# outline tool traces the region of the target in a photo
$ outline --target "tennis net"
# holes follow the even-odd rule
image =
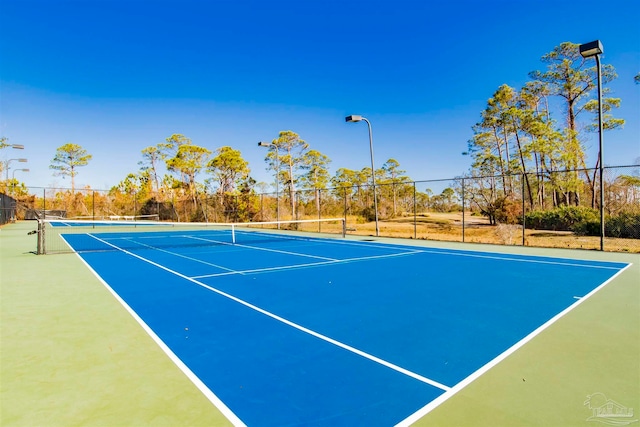
[[[341,218],[325,219],[299,220],[238,223],[199,223],[117,220],[98,221],[94,220],[59,219],[47,219],[38,221],[38,254],[124,250],[161,249],[175,247],[250,244],[264,244],[286,240],[308,240],[331,237],[344,237],[346,233],[345,220]]]

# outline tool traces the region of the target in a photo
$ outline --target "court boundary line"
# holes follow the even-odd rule
[[[89,233],[89,236],[122,252],[170,273],[211,291],[271,318],[331,344],[398,372],[446,392],[452,389],[450,387],[408,370],[399,366],[341,342],[312,330],[261,308],[257,306],[225,292],[191,278],[181,273],[168,268],[162,265],[109,243]]]
[[[125,309],[169,358],[178,368],[213,405],[236,427],[247,427],[247,425],[191,370],[170,348],[153,330],[103,278],[85,261],[79,253],[75,254],[82,262]]]
[[[632,265],[632,263],[628,263],[611,277],[605,281],[581,298],[576,301],[531,332],[519,341],[462,380],[455,385],[443,394],[439,396],[394,426],[397,427],[408,427],[422,418],[449,399],[511,355],[577,307],[603,288],[610,283]]]
[[[496,256],[475,254],[447,252],[442,252],[431,250],[425,250],[421,252],[430,253],[443,254],[447,255],[475,257],[476,258],[492,259],[504,261],[525,262],[539,264],[557,265],[571,267],[580,267],[600,269],[618,270],[618,267],[594,265],[590,264],[585,264],[571,263],[569,259],[557,258],[568,262],[549,261],[540,259],[513,258],[506,256]]]

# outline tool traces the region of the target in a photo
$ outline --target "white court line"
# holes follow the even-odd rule
[[[500,260],[519,262],[541,264],[558,265],[572,267],[580,267],[602,269],[606,269],[617,270],[619,267],[593,265],[559,261],[551,261],[535,259],[531,259],[511,258],[507,256],[501,256],[485,255],[461,253],[435,251],[429,250],[424,250],[421,252],[430,253],[443,254],[447,255],[460,256]]]
[[[286,270],[291,270],[296,269],[330,264],[334,264],[340,261],[321,261],[323,262],[310,263],[276,267],[268,267],[259,269],[243,270],[232,271],[221,273],[215,273],[203,275],[195,276],[187,276],[193,279],[198,279],[225,276],[238,274],[241,275],[266,272]]]
[[[269,267],[257,269],[232,271],[223,273],[215,273],[206,275],[190,276],[191,278],[196,279],[215,277],[237,274],[247,274],[268,272],[302,268],[326,265],[332,265],[351,262],[362,261],[366,261],[375,259],[396,257],[400,256],[411,255],[419,252],[415,251],[409,252],[374,256],[343,259],[339,259],[328,261],[314,263],[300,264],[276,267]]]
[[[160,348],[200,391],[235,427],[246,427],[246,425],[213,391],[209,389],[191,369],[174,353],[150,327],[119,295],[77,252],[76,255],[98,279],[114,297],[129,313],[141,326]]]
[[[461,381],[453,387],[437,398],[429,403],[419,410],[396,425],[396,427],[408,427],[449,399],[489,370],[519,349],[568,313],[574,309],[613,280],[625,270],[633,264],[628,264],[606,281],[601,284],[586,295],[575,302],[539,327],[505,351]]]
[[[358,355],[389,368],[425,383],[445,391],[449,391],[450,387],[389,362],[372,355],[300,325],[252,304],[218,289],[212,287],[164,266],[111,244],[91,234],[87,234],[91,237],[125,253],[157,267],[161,269],[191,282],[245,306],[280,322],[327,342]]]

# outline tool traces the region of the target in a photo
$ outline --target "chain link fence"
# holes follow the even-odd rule
[[[604,250],[640,253],[640,165],[604,168],[604,238],[600,236],[601,219],[597,169],[488,176],[468,176],[442,180],[382,182],[374,188],[367,184],[326,189],[282,190],[278,193],[259,193],[252,191],[235,194],[191,192],[180,189],[155,194],[84,189],[80,190],[25,187],[13,195],[16,219],[32,219],[45,215],[81,219],[126,219],[130,220],[147,219],[184,222],[238,222],[338,218],[345,218],[348,233],[356,235],[394,237],[474,243],[581,249],[599,249],[602,243]],[[377,213],[374,208],[374,192],[377,199]]]
[[[8,223],[15,220],[16,216],[16,211],[17,201],[13,198],[7,195],[0,193],[0,225]]]

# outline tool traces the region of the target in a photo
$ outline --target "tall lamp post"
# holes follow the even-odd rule
[[[276,185],[276,221],[279,221],[279,177],[278,177],[280,165],[279,164],[279,159],[278,150],[277,146],[271,143],[263,142],[258,142],[258,146],[262,147],[266,147],[270,149],[274,149],[276,165],[275,177]],[[278,229],[280,228],[280,224],[278,222]]]
[[[18,171],[27,172],[31,171],[27,168],[24,168],[20,169],[14,169],[12,173],[12,193],[15,192],[15,173]]]
[[[598,106],[598,124],[599,146],[599,153],[598,162],[599,166],[600,200],[600,250],[604,251],[605,222],[604,213],[604,192],[603,169],[603,121],[602,98],[602,82],[600,56],[603,52],[603,47],[599,39],[591,42],[579,45],[579,51],[583,58],[587,58],[594,57],[596,61],[597,71]]]
[[[25,158],[13,158],[15,159],[11,159],[7,160],[6,165],[6,180],[10,179],[9,178],[9,166],[10,162],[15,161],[17,161],[23,163],[29,161]]]
[[[20,171],[24,172],[28,172],[31,170],[27,168],[23,168],[21,169],[14,169],[12,175],[12,179],[15,180],[15,172]]]
[[[374,205],[375,221],[376,237],[380,236],[379,235],[379,221],[378,216],[377,197],[375,177],[374,157],[372,137],[372,130],[371,125],[368,119],[360,115],[352,115],[345,117],[345,122],[354,122],[365,121],[368,125],[370,148],[371,164],[373,191]]]

